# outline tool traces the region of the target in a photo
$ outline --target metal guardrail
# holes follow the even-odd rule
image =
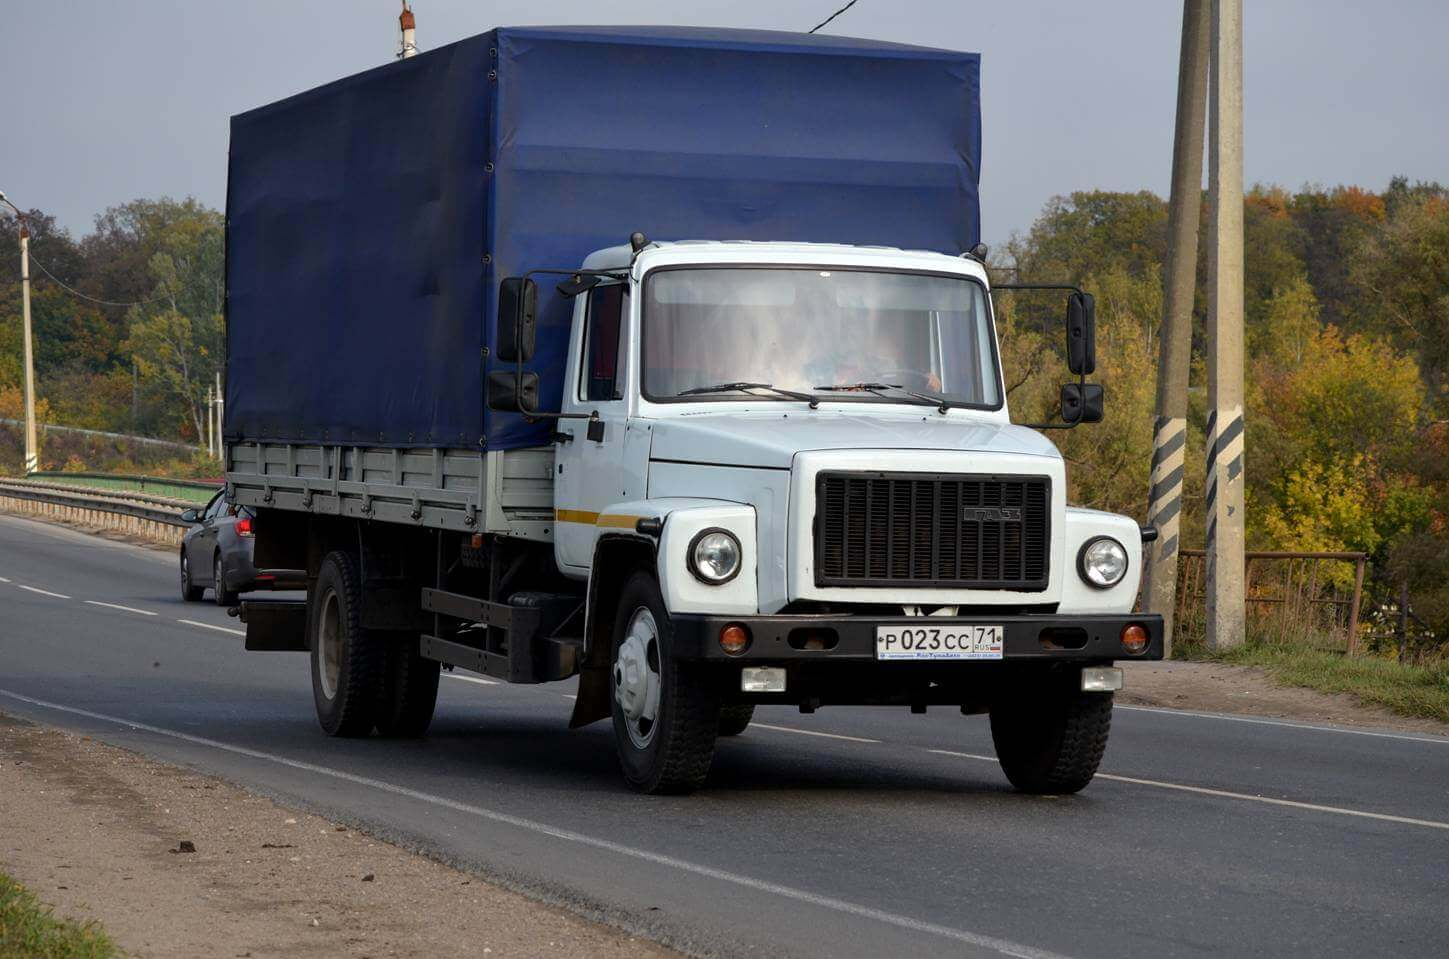
[[[220,489],[224,484],[217,482],[159,477],[129,474],[86,472],[38,471],[27,475],[26,479],[44,479],[64,477],[70,478],[118,481],[136,483],[143,491],[147,483],[158,486],[167,486],[200,489],[214,492]]]
[[[45,432],[53,431],[120,440],[146,445],[170,448],[193,453],[205,453],[205,448],[198,445],[128,434],[83,428],[41,423],[37,425],[40,431]],[[0,425],[19,427],[24,427],[24,420],[0,419]]]
[[[182,510],[196,507],[195,503],[163,497],[112,491],[101,491],[59,484],[52,484],[27,480],[0,479],[0,496],[129,516],[166,525],[185,527],[189,525],[179,516]]]

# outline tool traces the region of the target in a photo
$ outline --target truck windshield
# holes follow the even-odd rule
[[[748,391],[750,399],[790,401],[789,391],[815,394],[832,401],[919,402],[910,392],[934,394],[943,404],[985,408],[1001,406],[993,339],[982,285],[965,277],[816,268],[717,268],[660,269],[647,277],[643,313],[643,394],[652,401],[742,398],[741,383],[762,387]]]

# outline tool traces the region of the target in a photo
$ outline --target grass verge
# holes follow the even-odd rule
[[[1369,656],[1350,658],[1342,654],[1299,645],[1249,640],[1245,645],[1221,652],[1212,652],[1200,643],[1178,644],[1174,652],[1175,658],[1259,667],[1281,684],[1308,688],[1328,693],[1346,693],[1354,695],[1363,703],[1384,707],[1402,715],[1449,722],[1449,661],[1421,665],[1405,665],[1393,660]]]
[[[0,873],[0,956],[22,959],[109,959],[120,955],[116,945],[93,923],[77,924],[54,917],[51,909],[38,901],[34,895],[4,873]]]

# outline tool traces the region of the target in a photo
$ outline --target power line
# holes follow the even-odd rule
[[[131,301],[123,302],[106,300],[92,296],[77,290],[60,280],[39,261],[31,250],[29,255],[30,261],[35,265],[53,282],[71,294],[82,299],[102,305],[118,307],[127,307],[144,305],[166,299],[166,296],[158,296],[138,301]]]
[[[853,7],[859,0],[850,0],[846,5],[838,10],[825,20],[818,24],[808,32],[813,34]]]

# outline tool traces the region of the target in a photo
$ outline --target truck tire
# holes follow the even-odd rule
[[[1071,794],[1083,789],[1094,777],[1104,753],[1110,728],[1113,699],[1112,693],[1082,693],[1073,686],[1055,684],[1036,695],[1028,693],[992,705],[990,712],[991,731],[999,762],[1009,781],[1020,791],[1035,794]]]
[[[237,592],[226,590],[225,570],[221,551],[217,550],[213,556],[214,594],[215,604],[224,608],[236,605],[239,600],[239,596]]]
[[[418,635],[403,634],[391,640],[383,683],[383,698],[376,725],[377,733],[387,737],[420,737],[426,732],[434,715],[440,675],[440,663],[422,657],[418,651]]]
[[[755,709],[755,704],[730,704],[722,707],[720,712],[719,731],[719,736],[737,736],[745,731],[752,720]]]
[[[688,793],[699,787],[708,775],[720,722],[720,694],[697,664],[677,662],[670,654],[672,627],[654,576],[640,571],[627,581],[620,595],[613,632],[610,683],[615,741],[623,776],[631,787],[645,793]]]
[[[319,723],[328,735],[346,737],[367,736],[375,726],[380,712],[383,674],[386,667],[387,648],[380,635],[360,627],[360,581],[355,558],[337,550],[324,557],[308,606],[308,629],[313,693]]]

